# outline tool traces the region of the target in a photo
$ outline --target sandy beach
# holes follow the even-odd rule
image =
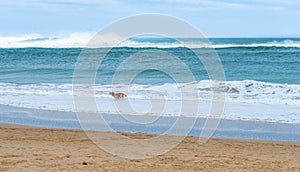
[[[0,171],[25,172],[37,172],[42,171],[99,172],[300,172],[300,9],[300,1],[282,0],[241,1],[233,0],[185,0],[147,1],[117,0],[110,1],[82,0],[30,0],[26,1],[18,0],[4,1],[0,2],[0,48]]]
[[[134,160],[121,158],[115,155],[110,154],[97,147],[82,131],[76,130],[52,129],[5,124],[0,124],[0,140],[0,163],[1,161],[0,171],[300,171],[299,159],[300,155],[300,147],[299,142],[284,142],[255,140],[227,139],[213,138],[204,144],[199,144],[197,137],[186,137],[183,142],[173,149],[165,154],[151,158]],[[142,139],[155,136],[153,135],[121,133],[124,135],[133,138]],[[107,132],[98,132],[100,138],[102,137],[109,138],[111,133]],[[158,142],[155,146],[159,147],[162,143]],[[167,139],[171,139],[171,136],[163,136]],[[144,147],[144,149],[152,149]]]

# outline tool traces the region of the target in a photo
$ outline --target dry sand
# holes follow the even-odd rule
[[[300,148],[299,143],[293,142],[282,142],[260,141],[233,139],[222,139],[216,138],[210,139],[207,143],[200,145],[197,138],[193,137],[186,137],[182,143],[167,153],[151,158],[134,160],[126,159],[107,153],[99,148],[81,131],[74,130],[52,129],[29,127],[14,125],[0,124],[0,153],[0,163],[1,161],[0,171],[296,171],[300,172]],[[125,135],[134,138],[142,139],[152,137],[153,135],[122,133]],[[98,132],[99,137],[109,138],[112,133],[106,132]],[[173,138],[168,136],[163,136],[166,140]],[[163,144],[158,142],[156,146],[158,147]],[[144,150],[152,148],[144,148]]]

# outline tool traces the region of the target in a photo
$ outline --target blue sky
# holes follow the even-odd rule
[[[98,31],[105,26],[118,19],[137,14],[148,13],[157,13],[171,15],[187,21],[201,31],[205,36],[212,37],[255,37],[290,36],[300,36],[300,0],[202,0],[50,0],[10,0],[4,1],[0,1],[0,20],[1,24],[0,31],[0,36],[11,36],[35,33],[51,36],[76,32],[81,32]]]

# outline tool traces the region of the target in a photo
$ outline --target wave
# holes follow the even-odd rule
[[[253,120],[274,122],[295,123],[300,123],[299,109],[300,101],[300,85],[280,84],[269,83],[250,80],[238,81],[231,81],[221,82],[204,80],[197,82],[172,84],[168,83],[161,85],[125,85],[121,84],[117,85],[83,85],[61,84],[22,84],[0,83],[0,104],[19,107],[60,111],[75,111],[74,107],[73,96],[77,95],[71,89],[75,87],[84,91],[87,87],[93,89],[99,112],[110,114],[123,114],[138,115],[171,116],[193,116],[206,117],[210,112],[212,96],[212,91],[219,93],[226,93],[225,106],[224,113],[221,118],[237,120]],[[115,101],[109,94],[111,90],[118,92],[125,92],[132,108],[118,109]],[[181,102],[187,101],[186,105],[194,105],[195,100],[200,101],[198,112],[196,113],[189,110],[195,108],[185,108],[185,111],[181,111]],[[122,107],[129,107],[121,104],[127,101],[118,100],[118,104]],[[156,109],[151,106],[160,104],[160,108]],[[180,96],[184,93],[184,99]]]
[[[218,42],[218,43],[202,41],[201,40],[197,41],[193,39],[189,40],[186,39],[182,42],[159,42],[161,43],[153,42],[148,42],[126,41],[126,42],[119,45],[118,47],[122,47],[143,48],[179,48],[183,47],[194,48],[213,48],[217,49],[232,48],[250,48],[267,47],[298,48],[300,48],[300,39],[299,41],[289,40],[290,39],[279,41],[273,41],[263,42],[255,43],[257,42],[249,43],[226,43]]]
[[[259,43],[243,44],[225,44],[213,45],[213,48],[248,48],[265,47],[274,47],[291,48],[300,48],[300,41],[286,40],[282,41],[272,41],[263,43]]]
[[[63,35],[55,37],[47,37],[40,34],[28,34],[20,36],[0,36],[0,48],[25,48],[29,47],[48,48],[68,48],[81,47],[85,47],[86,43],[93,37],[95,33],[93,32],[82,32],[80,33],[76,32],[68,35]]]
[[[196,48],[243,48],[268,47],[298,48],[300,48],[300,39],[291,38],[289,39],[278,38],[268,39],[262,38],[262,41],[258,38],[254,38],[249,40],[249,38],[233,39],[229,38],[215,39],[210,39],[209,38],[210,42],[200,38],[181,38],[175,39],[167,38],[147,37],[143,37],[138,39],[134,38],[130,38],[118,44],[117,47],[144,48],[177,48],[181,47]],[[28,47],[51,48],[84,48],[95,34],[95,32],[80,32],[82,33],[75,32],[75,33],[53,37],[49,37],[38,34],[30,34],[19,36],[12,36],[0,37],[0,48],[24,48]],[[102,38],[105,38],[104,42],[108,46],[113,44],[111,43],[117,40],[116,35],[109,35]]]
[[[96,97],[110,97],[109,92],[113,90],[114,91],[126,92],[129,98],[138,99],[155,99],[178,100],[186,99],[189,100],[211,100],[212,93],[226,93],[226,101],[231,102],[242,102],[247,103],[252,102],[270,104],[279,104],[300,105],[300,85],[292,84],[280,84],[263,82],[251,80],[235,81],[218,81],[203,80],[198,82],[184,83],[168,83],[161,85],[142,85],[138,84],[126,85],[121,84],[117,85],[85,85],[77,86],[75,87],[84,90],[88,88],[93,89]],[[0,93],[2,96],[23,94],[32,95],[51,95],[55,96],[74,95],[72,90],[75,85],[69,84],[22,84],[0,83]],[[1,102],[6,101],[3,98]]]

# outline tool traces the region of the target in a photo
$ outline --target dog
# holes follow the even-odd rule
[[[123,93],[121,93],[109,92],[109,93],[113,98],[118,99],[124,98],[128,96],[127,95]]]

